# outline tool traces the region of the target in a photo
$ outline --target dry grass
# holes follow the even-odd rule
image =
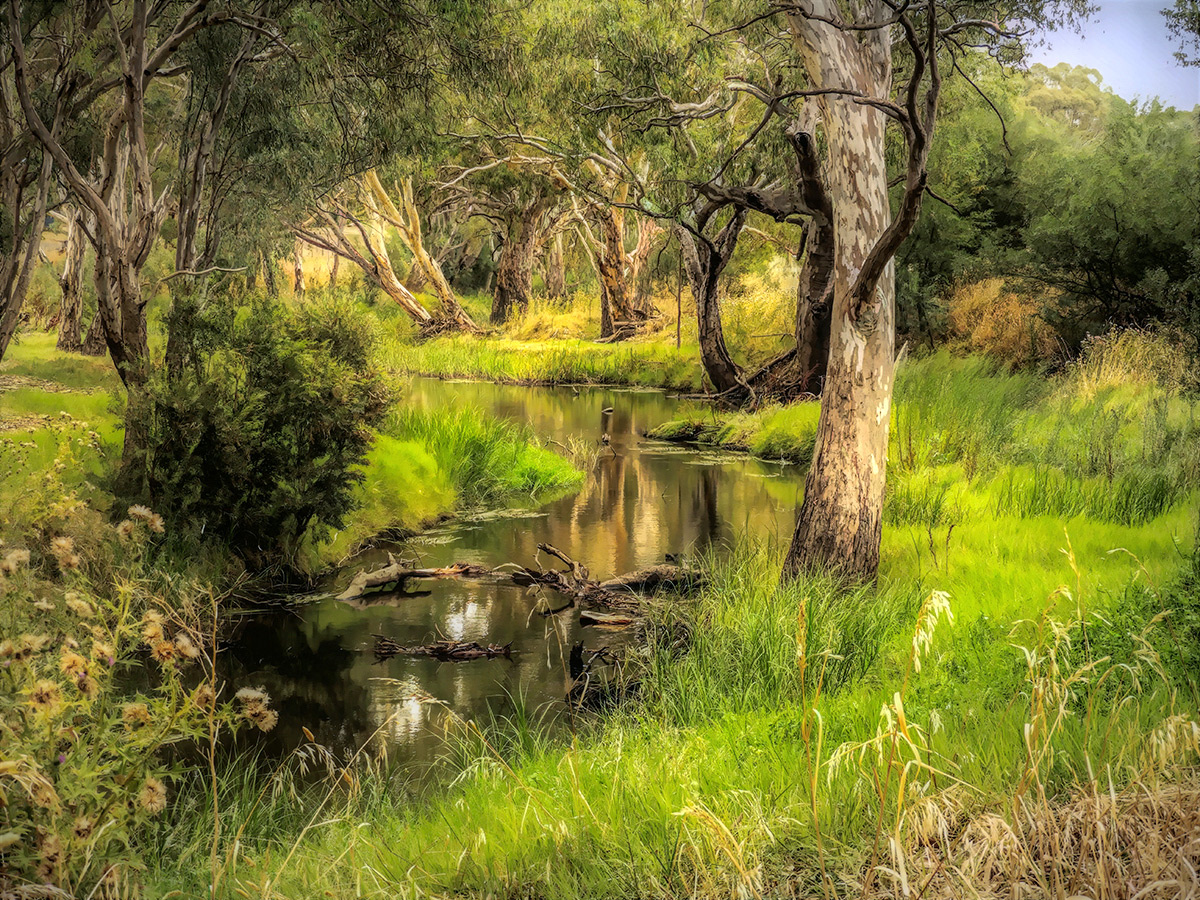
[[[1003,279],[992,278],[960,286],[949,296],[949,323],[953,337],[963,349],[992,356],[1003,361],[1014,369],[1052,357],[1056,348],[1055,332],[1040,315],[1041,304],[1034,298],[1018,295],[1005,289]]]
[[[934,818],[943,825],[924,834],[915,828],[903,865],[888,867],[893,877],[876,883],[875,897],[915,896],[934,898],[1089,898],[1100,900],[1200,898],[1200,775],[1194,772],[1183,783],[1135,784],[1119,792],[1104,789],[1094,782],[1061,805],[1029,800],[1016,801],[1006,815],[991,811],[964,818],[954,793],[945,795]]]
[[[1175,341],[1165,331],[1129,328],[1085,339],[1079,359],[1070,366],[1070,375],[1073,387],[1079,395],[1089,399],[1103,389],[1129,385],[1157,384],[1169,390],[1177,390],[1186,385],[1188,374],[1188,360]]]

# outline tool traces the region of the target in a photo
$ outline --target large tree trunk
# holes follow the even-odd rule
[[[70,352],[81,351],[82,277],[86,248],[86,240],[82,225],[82,211],[74,205],[68,215],[67,233],[62,273],[59,280],[61,291],[60,310],[57,349]]]
[[[624,245],[624,211],[614,207],[603,207],[598,212],[598,224],[601,231],[602,245],[596,259],[601,283],[601,338],[613,337],[618,322],[625,323],[632,321],[635,315],[632,305],[625,268],[626,260]]]
[[[805,496],[784,568],[785,579],[809,568],[830,568],[863,578],[873,577],[878,567],[893,376],[894,270],[890,260],[865,297],[858,277],[891,220],[885,162],[885,116],[879,109],[831,94],[819,98],[831,159],[828,175],[836,238],[834,263],[831,343],[813,460],[806,482]],[[799,14],[791,16],[791,27],[811,86],[816,90],[853,91],[869,97],[888,97],[891,77],[889,29],[851,33]]]
[[[494,324],[504,324],[515,310],[525,311],[528,307],[532,290],[533,264],[542,236],[538,221],[543,211],[541,204],[535,204],[530,208],[515,212],[509,224],[496,274],[496,280],[490,320]]]
[[[724,339],[720,310],[720,277],[732,256],[745,221],[746,213],[745,208],[737,207],[729,221],[711,242],[702,232],[704,222],[700,223],[699,234],[690,231],[680,224],[675,227],[696,308],[701,361],[714,390],[719,394],[744,386],[740,368],[731,358]]]

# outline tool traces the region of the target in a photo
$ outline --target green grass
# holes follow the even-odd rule
[[[338,561],[376,536],[410,534],[452,512],[485,506],[496,506],[517,498],[525,502],[540,502],[579,485],[584,477],[567,459],[540,445],[530,429],[492,418],[475,409],[432,412],[402,407],[394,408],[371,450],[357,498],[359,506],[351,516],[350,524],[327,541],[305,552],[309,568]]]
[[[965,815],[1004,810],[1026,770],[1025,725],[1037,716],[1027,701],[1032,679],[1052,690],[1076,670],[1107,656],[1124,666],[1101,686],[1124,685],[1089,714],[1092,682],[1077,682],[1067,718],[1047,738],[1055,757],[1033,774],[1053,798],[1088,780],[1088,766],[1111,775],[1116,790],[1143,773],[1150,731],[1174,712],[1197,710],[1186,678],[1195,674],[1196,653],[1169,659],[1169,648],[1200,636],[1196,573],[1174,574],[1150,589],[1132,558],[1106,556],[1113,537],[1153,556],[1153,568],[1177,572],[1178,560],[1156,534],[1191,524],[1181,516],[1150,528],[1073,534],[1083,587],[1077,598],[1054,594],[1059,583],[1075,584],[1075,574],[1048,529],[1026,534],[1012,519],[964,536],[946,569],[915,578],[904,529],[889,533],[880,585],[851,591],[822,578],[778,587],[779,554],[766,546],[745,546],[713,570],[715,581],[702,597],[660,610],[638,701],[565,743],[540,737],[524,723],[499,724],[500,733],[462,726],[461,774],[452,788],[413,795],[385,772],[369,771],[355,789],[266,799],[248,820],[250,784],[233,784],[225,833],[247,822],[227,871],[226,896],[268,877],[279,897],[453,895],[557,898],[752,894],[821,891],[820,858],[843,897],[869,857],[879,811],[872,784],[884,767],[872,750],[833,766],[836,751],[878,738],[881,708],[902,691],[908,722],[926,729],[920,745],[969,788],[956,795]],[[152,878],[159,890],[199,891],[208,819],[202,814],[163,834],[162,867]],[[1048,606],[1070,625],[1077,600],[1089,605],[1095,651],[1084,651],[1077,625],[1072,648],[1054,648],[1012,617],[1037,614]],[[955,623],[939,622],[919,673],[912,670],[912,635],[931,587],[949,590]],[[1030,675],[1019,643],[1058,657],[1067,668],[1055,683],[1042,664]],[[1174,609],[1184,640],[1151,619],[1163,606]],[[1146,649],[1170,668],[1156,679]],[[691,635],[686,654],[677,646],[682,621]],[[884,803],[889,817],[898,809],[894,790]]]
[[[356,786],[263,801],[229,852],[222,897],[269,881],[277,896],[377,897],[435,895],[516,897],[859,896],[871,862],[915,873],[929,858],[920,834],[944,820],[950,835],[994,815],[1008,820],[1031,870],[1021,877],[1051,895],[1055,879],[1074,879],[1083,859],[1049,854],[1029,836],[1034,821],[1055,832],[1055,816],[1071,800],[1187,777],[1199,760],[1188,741],[1163,741],[1172,724],[1200,717],[1200,562],[1195,554],[1198,472],[1196,406],[1160,380],[1112,377],[1100,384],[1073,371],[1053,381],[1002,372],[984,361],[937,356],[908,365],[898,382],[880,578],[873,586],[853,588],[818,576],[780,587],[781,547],[743,544],[710,566],[711,582],[700,596],[654,607],[637,697],[602,721],[580,723],[569,739],[546,737],[525,712],[507,723],[460,724],[460,747],[445,766],[458,774],[450,786],[413,792],[400,773],[367,770]],[[806,463],[817,424],[815,404],[714,419],[710,413],[680,421],[674,434]],[[187,814],[163,840],[161,867],[149,879],[160,890],[201,891],[206,875],[173,860],[200,860],[212,827],[204,816]],[[262,787],[238,781],[223,832],[230,835],[247,816],[244,792]],[[954,621],[937,614],[943,591]]]
[[[358,507],[350,515],[346,527],[318,543],[309,541],[299,562],[311,570],[338,561],[378,535],[409,534],[455,511],[516,500],[536,502],[579,485],[582,475],[567,459],[542,446],[529,429],[491,418],[476,409],[434,414],[397,406],[378,435],[363,470],[364,479],[357,491]],[[24,494],[28,477],[51,466],[58,452],[62,422],[84,423],[101,436],[102,452],[89,456],[85,470],[75,473],[78,483],[88,482],[94,489],[86,493],[91,503],[106,509],[113,501],[105,492],[119,459],[122,436],[119,383],[108,360],[61,353],[54,348],[55,334],[31,333],[11,347],[0,373],[49,383],[0,391],[0,419],[20,420],[22,427],[0,434],[0,508],[11,507]]]
[[[451,336],[420,343],[394,343],[383,354],[383,363],[396,374],[478,379],[501,383],[526,384],[609,384],[634,385],[692,391],[701,389],[702,377],[694,346],[678,350],[668,343],[626,343],[611,345],[579,340],[531,341],[468,336]]]

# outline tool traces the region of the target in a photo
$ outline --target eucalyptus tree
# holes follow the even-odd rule
[[[855,577],[872,577],[878,568],[890,414],[895,368],[895,254],[915,227],[928,185],[928,165],[945,71],[959,71],[959,59],[979,46],[1010,62],[1021,59],[1024,28],[1061,23],[1086,10],[1085,0],[929,0],[913,3],[902,0],[758,0],[719,9],[732,25],[699,23],[713,39],[736,34],[729,51],[749,53],[757,71],[728,72],[723,54],[717,55],[727,91],[760,100],[763,125],[732,146],[729,166],[715,149],[730,145],[719,129],[693,156],[713,174],[656,180],[668,197],[673,182],[702,197],[719,175],[724,186],[767,187],[753,151],[773,134],[768,125],[785,103],[813,108],[820,135],[807,130],[821,160],[809,170],[831,213],[829,350],[813,461],[783,576],[792,577],[809,567],[832,567]],[[663,7],[655,8],[655,22],[637,4],[603,3],[604,18],[589,51],[604,61],[595,68],[622,109],[641,106],[668,126],[681,116],[696,122],[711,93],[679,81],[663,91],[661,71],[705,70],[694,62],[704,52],[665,32]],[[685,208],[688,195],[669,203],[658,200],[614,140],[602,133],[602,148],[590,151],[639,186],[638,208],[662,213]],[[706,123],[729,122],[719,114],[739,110],[716,96]],[[888,125],[900,146],[894,173],[888,167]],[[681,224],[718,246],[683,215],[673,214]],[[664,139],[652,147],[670,152],[678,146]],[[893,180],[899,189],[893,205],[890,189]]]
[[[490,317],[492,325],[506,322],[513,311],[527,309],[532,293],[533,270],[537,256],[572,220],[571,209],[565,185],[544,163],[514,155],[486,140],[468,142],[459,152],[468,161],[442,165],[443,177],[435,184],[441,206],[455,209],[460,216],[481,218],[491,223],[502,239]]]
[[[25,296],[37,262],[52,184],[52,161],[27,129],[16,93],[14,53],[7,44],[0,51],[0,360],[2,360],[18,324]],[[0,28],[7,35],[7,25]]]
[[[831,211],[819,177],[821,163],[812,116],[793,101],[798,87],[790,39],[770,22],[738,29],[737,5],[698,8],[687,3],[666,3],[649,10],[631,2],[595,2],[573,16],[549,16],[535,42],[542,52],[558,60],[564,47],[582,45],[581,57],[598,61],[594,68],[572,75],[570,67],[560,67],[561,76],[576,89],[582,123],[570,134],[534,139],[526,132],[514,137],[542,150],[566,147],[584,162],[575,186],[582,195],[604,197],[610,208],[631,209],[665,223],[679,242],[696,308],[701,359],[711,384],[730,402],[762,401],[766,395],[791,396],[803,388],[818,389],[824,367],[832,249]],[[795,346],[757,371],[747,372],[729,354],[721,327],[721,279],[748,221],[762,215],[793,226],[798,256],[805,261],[797,291]]]
[[[7,0],[8,38],[13,60],[13,83],[25,124],[75,198],[94,218],[95,227],[88,235],[96,251],[98,305],[110,354],[125,385],[140,386],[148,375],[148,342],[141,274],[171,206],[171,185],[160,176],[161,144],[156,147],[146,113],[164,81],[178,74],[176,65],[178,50],[203,30],[238,19],[236,10],[199,3],[178,10],[140,0],[118,5],[92,2],[55,9],[26,9],[19,0]],[[81,96],[89,99],[87,110],[103,106],[99,152],[86,162],[72,157],[70,135]]]
[[[783,14],[807,81],[806,94],[816,100],[828,145],[826,185],[834,211],[835,250],[830,354],[813,459],[793,540],[785,564],[785,578],[813,566],[833,567],[856,577],[873,577],[878,567],[895,357],[894,256],[916,224],[927,186],[929,153],[936,123],[944,68],[953,69],[968,46],[987,46],[1004,58],[1020,59],[1022,28],[1062,22],[1087,10],[1084,0],[1014,0],[976,3],[933,0],[916,4],[869,0],[849,8],[835,0],[811,0],[767,8]],[[904,144],[901,193],[894,212],[890,204],[884,133],[889,122],[898,128]],[[894,80],[893,53],[901,59],[900,78]]]

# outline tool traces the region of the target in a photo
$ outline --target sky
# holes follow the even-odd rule
[[[1096,0],[1100,11],[1083,24],[1080,35],[1071,31],[1053,32],[1046,35],[1046,45],[1033,50],[1030,62],[1042,62],[1048,65],[1065,62],[1097,69],[1103,77],[1103,82],[1122,98],[1147,100],[1156,96],[1166,104],[1189,110],[1200,103],[1200,68],[1187,68],[1178,64],[1173,55],[1178,46],[1168,35],[1161,11],[1171,0]]]

